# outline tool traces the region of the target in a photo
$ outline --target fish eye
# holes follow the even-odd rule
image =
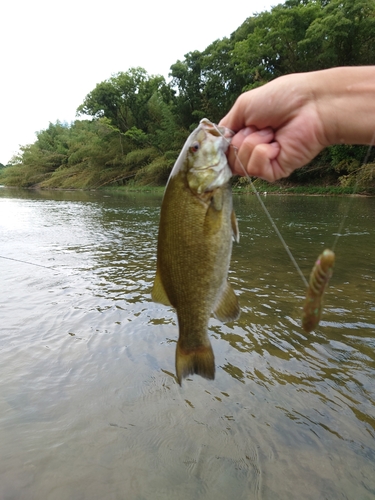
[[[194,142],[190,148],[192,152],[196,152],[198,151],[200,146],[199,143],[200,142],[195,141],[197,142]]]

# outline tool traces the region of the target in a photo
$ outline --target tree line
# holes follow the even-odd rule
[[[249,17],[232,35],[214,41],[203,51],[192,51],[170,66],[170,81],[159,75],[150,75],[142,68],[138,67],[112,75],[109,79],[97,84],[77,109],[77,116],[89,116],[91,119],[78,119],[69,124],[57,122],[38,132],[36,142],[23,146],[6,168],[0,168],[0,182],[7,185],[28,187],[37,185],[44,188],[97,188],[111,184],[164,185],[186,138],[204,116],[216,123],[224,116],[240,93],[259,86],[284,74],[317,70],[331,67],[375,64],[375,0],[288,0],[268,11]],[[375,188],[372,172],[374,166],[375,156],[372,152],[363,166],[367,147],[337,145],[326,149],[308,165],[292,174],[290,181],[302,184],[325,182],[338,183],[343,186],[358,185],[362,187]]]

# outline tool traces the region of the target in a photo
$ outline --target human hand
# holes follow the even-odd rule
[[[318,100],[313,88],[316,82],[317,73],[285,75],[259,88],[246,92],[239,97],[230,111],[221,121],[219,125],[224,126],[236,132],[232,139],[228,154],[228,159],[234,174],[244,175],[243,165],[248,175],[260,177],[271,182],[289,175],[296,169],[310,162],[329,142],[325,135],[324,127],[320,117]]]

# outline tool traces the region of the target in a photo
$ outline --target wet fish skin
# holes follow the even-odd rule
[[[161,208],[157,256],[157,269],[152,294],[153,301],[173,306],[177,313],[179,329],[179,337],[176,350],[176,373],[180,385],[183,378],[195,373],[209,379],[214,379],[215,373],[214,355],[208,335],[208,322],[212,313],[223,322],[237,319],[240,312],[238,301],[231,286],[227,280],[231,254],[233,236],[238,242],[239,236],[237,223],[232,204],[232,196],[229,181],[231,174],[225,153],[232,133],[228,129],[220,128],[205,119],[189,137],[185,144],[168,180]]]

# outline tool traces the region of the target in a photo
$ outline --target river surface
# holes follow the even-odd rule
[[[305,287],[258,202],[252,194],[234,197],[242,240],[234,246],[230,277],[243,309],[239,320],[225,325],[212,318],[209,330],[216,360],[216,378],[212,382],[193,375],[179,386],[175,377],[174,362],[177,332],[175,311],[151,301],[150,294],[156,263],[156,243],[161,196],[153,194],[108,195],[92,192],[29,192],[0,188],[0,344],[1,366],[0,391],[0,500],[128,500],[267,499],[284,500],[349,499],[375,499],[375,198],[263,196],[264,201],[306,278],[321,250],[331,246],[347,213],[337,246],[335,271],[327,291],[322,321],[318,329],[307,336],[299,326]]]

